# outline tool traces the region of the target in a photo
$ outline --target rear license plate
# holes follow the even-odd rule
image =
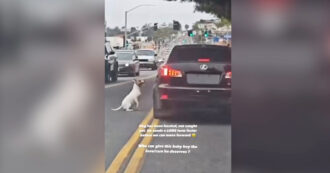
[[[216,85],[220,83],[220,75],[218,74],[187,74],[187,83],[190,84],[201,84]]]

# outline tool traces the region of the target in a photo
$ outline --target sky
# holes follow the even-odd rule
[[[106,25],[112,28],[117,26],[121,27],[125,25],[125,11],[130,9],[138,5],[143,4],[151,4],[155,6],[146,6],[140,7],[128,13],[128,28],[133,27],[140,27],[147,23],[158,23],[159,27],[163,23],[171,23],[175,20],[179,21],[183,27],[186,23],[191,27],[193,23],[201,19],[214,19],[217,17],[210,14],[198,12],[194,12],[195,8],[195,3],[191,2],[179,2],[175,1],[170,2],[163,0],[105,0],[105,15]]]

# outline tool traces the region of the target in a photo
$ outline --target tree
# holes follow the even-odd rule
[[[187,30],[189,29],[189,25],[187,23],[185,26],[186,31]]]
[[[194,2],[196,3],[195,10],[197,11],[209,13],[213,14],[220,18],[224,17],[230,20],[231,20],[231,0],[179,0],[182,2]],[[178,1],[176,0],[165,0],[168,1]]]
[[[132,35],[129,35],[135,38],[133,39],[136,40],[136,37],[140,35],[138,34],[140,33],[136,32],[138,30],[134,27],[131,27],[129,34],[133,33]],[[135,32],[136,33],[134,33],[134,32]]]
[[[152,35],[153,37],[154,30],[151,28],[150,28],[147,24],[143,25],[142,30],[142,34],[140,35],[148,37],[148,41],[152,40]]]
[[[223,17],[221,18],[221,22],[216,23],[217,27],[230,26],[231,24],[231,22],[227,19]]]
[[[120,27],[116,27],[112,29],[107,27],[106,30],[106,36],[115,36],[125,34],[118,28]]]
[[[170,27],[166,27],[164,28],[159,28],[155,33],[154,31],[153,37],[154,41],[158,43],[158,42],[162,42],[166,39],[171,37],[171,35],[176,33],[178,32],[172,29],[174,28]]]

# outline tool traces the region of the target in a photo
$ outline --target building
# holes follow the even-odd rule
[[[218,20],[211,19],[213,20],[201,20],[198,22],[197,23],[197,27],[201,30],[207,30],[212,32],[217,30],[218,28],[216,24],[217,23],[221,22],[221,19],[216,19]]]

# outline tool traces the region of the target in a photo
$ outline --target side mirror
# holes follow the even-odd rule
[[[108,54],[112,55],[116,53],[114,51],[109,51],[111,52]]]
[[[155,53],[154,56],[157,56],[157,53]]]

